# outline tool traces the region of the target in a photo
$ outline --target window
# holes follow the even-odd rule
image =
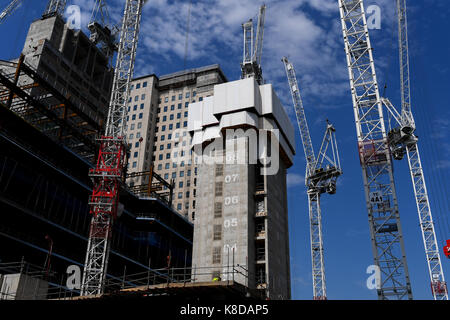
[[[176,127],[177,129],[180,128],[180,123],[178,123],[180,122],[176,123]]]
[[[190,194],[190,193],[188,190],[186,193],[186,198],[189,198]]]
[[[134,85],[131,85],[130,88],[130,90],[133,90],[134,89]]]
[[[172,168],[175,168],[173,169],[177,168],[177,163],[175,162],[173,162]]]
[[[182,205],[183,204],[179,203],[177,205],[177,210],[181,210],[182,209]]]
[[[221,247],[215,247],[213,248],[212,263],[217,264],[219,264],[221,261]],[[219,273],[220,275],[220,272]]]
[[[189,102],[185,102],[185,107],[187,108],[189,106]]]
[[[185,121],[183,123],[183,127],[187,127],[188,123],[189,122]]]
[[[126,120],[128,123],[129,119],[129,116],[127,116]]]
[[[144,104],[141,104],[140,107],[141,110],[145,109],[144,108]]]
[[[128,108],[128,112],[130,112],[130,105]],[[128,117],[127,120],[128,122]]]
[[[188,111],[185,111],[184,113],[184,117],[188,117]]]
[[[163,155],[161,153],[159,156],[159,160],[163,160]]]
[[[169,174],[167,173],[164,174],[164,179],[167,180],[169,176]]]
[[[178,109],[181,109],[182,108],[182,104],[180,102],[178,105]]]
[[[135,128],[135,124],[131,124],[130,129],[130,130],[134,130]]]
[[[139,119],[142,119],[143,117],[143,113],[139,113]]]
[[[136,142],[135,144],[135,148],[138,148],[139,146],[139,142]]]
[[[167,149],[171,149],[171,143],[168,143],[167,145]]]
[[[162,135],[160,140],[163,141],[165,140],[165,135]]]
[[[214,218],[220,218],[222,215],[222,202],[215,202],[214,211]]]
[[[223,165],[221,164],[217,164],[215,170],[215,175],[216,177],[223,176]]]
[[[222,196],[223,194],[223,186],[222,182],[216,182],[215,185],[215,196]]]
[[[180,100],[183,98],[183,94],[181,92],[178,97],[179,101]]]
[[[142,127],[142,122],[139,122],[137,125],[137,129],[141,129]]]
[[[196,91],[193,91],[193,97],[197,96],[196,95]]]
[[[169,118],[171,119],[169,120],[173,120],[174,119],[174,115],[172,113]]]
[[[183,194],[184,193],[180,192],[178,194],[178,199],[182,199]]]
[[[170,153],[167,153],[166,155],[166,159],[170,159]]]
[[[164,150],[164,145],[162,145],[164,144],[160,145],[160,150]]]
[[[164,112],[167,112],[168,108],[166,105],[164,108]]]
[[[190,96],[190,92],[186,92],[185,98],[189,98]]]
[[[187,172],[187,176],[191,176],[191,171],[190,168]]]
[[[131,120],[136,120],[136,116],[134,113],[131,117]]]
[[[134,134],[132,134],[134,133],[130,134],[129,138],[131,141],[134,137]]]
[[[171,99],[171,101],[175,101],[175,95],[173,95]]]
[[[172,178],[175,179],[177,174],[175,173],[177,172],[173,172],[172,174]]]
[[[185,162],[183,160],[180,165],[182,167],[186,166],[185,165]]]
[[[167,116],[163,116],[163,121],[162,119],[163,122],[167,121]]]
[[[175,106],[173,105],[171,105],[170,109],[172,112],[175,108]]]
[[[214,225],[213,228],[213,240],[221,240],[222,236],[222,227],[219,223],[218,225]]]
[[[163,125],[161,129],[163,131],[167,130],[166,129],[166,125]]]
[[[179,184],[179,188],[183,188],[183,181],[180,181]]]
[[[133,162],[133,163],[132,167],[135,168],[137,167],[137,162]]]
[[[140,138],[141,137],[141,133],[139,132],[136,133],[136,138]]]
[[[129,102],[130,103],[132,101],[132,97],[129,97],[128,103]]]
[[[147,87],[147,82],[143,82],[143,88]]]
[[[142,95],[141,96],[141,100],[145,100],[145,94],[144,94]]]
[[[169,124],[169,130],[173,130],[173,124]]]
[[[134,101],[138,101],[139,97],[140,96],[135,96],[135,97]]]
[[[168,102],[169,99],[167,98],[169,97],[165,97],[165,100],[163,101]]]
[[[177,119],[180,119],[181,117],[181,113],[177,113]]]
[[[137,158],[138,156],[138,152],[134,152],[134,158]]]
[[[162,170],[162,164],[159,164],[157,168],[158,168],[159,171]]]
[[[172,134],[168,134],[168,140],[171,140],[172,138]]]
[[[199,101],[203,101],[203,97],[199,97],[198,101],[199,99]]]
[[[180,177],[184,177],[184,171],[180,171]]]
[[[136,89],[139,89],[140,87],[140,83],[136,84]]]

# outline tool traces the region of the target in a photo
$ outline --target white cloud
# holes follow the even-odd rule
[[[305,181],[305,180],[304,176],[299,174],[293,173],[288,173],[287,176],[287,187],[290,188],[300,185],[304,185]]]

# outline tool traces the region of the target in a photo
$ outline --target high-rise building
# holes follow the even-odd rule
[[[292,165],[295,152],[294,129],[283,107],[270,84],[260,85],[252,78],[216,85],[212,96],[189,106],[189,131],[193,138],[192,145],[199,169],[197,186],[198,202],[194,224],[193,261],[193,276],[198,281],[233,280],[251,289],[263,289],[269,299],[290,299],[290,271],[286,171]]]
[[[191,220],[195,219],[197,173],[197,169],[194,163],[195,159],[191,157],[185,161],[177,161],[181,157],[185,157],[191,153],[188,139],[189,135],[187,131],[188,111],[189,104],[200,101],[213,94],[214,85],[228,81],[218,64],[199,68],[182,71],[158,77],[154,75],[150,75],[134,79],[132,83],[128,109],[127,127],[128,141],[130,148],[130,154],[127,173],[148,172],[152,166],[154,171],[166,180],[174,183],[173,205],[176,210]],[[148,175],[139,175],[128,179],[127,183],[131,188],[148,183]]]

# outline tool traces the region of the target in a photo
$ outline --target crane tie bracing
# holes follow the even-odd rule
[[[393,173],[393,168],[383,115],[382,102],[379,92],[366,18],[362,0],[338,0],[352,97],[358,143],[359,153],[363,177],[374,261],[380,272],[380,282],[377,289],[378,299],[396,299],[413,298],[405,251]]]
[[[90,200],[90,212],[93,216],[91,222],[81,291],[81,295],[103,294],[105,279],[110,248],[110,242],[113,222],[119,212],[119,190],[123,179],[124,169],[126,162],[126,140],[125,136],[126,114],[126,104],[128,100],[130,85],[132,78],[142,12],[142,8],[147,0],[126,0],[116,63],[106,126],[105,135],[100,138],[100,148],[96,168],[90,171],[90,175],[94,183],[94,187]]]
[[[323,247],[322,226],[322,222],[320,202],[320,196],[324,193],[334,194],[336,191],[336,183],[337,179],[342,173],[340,165],[339,154],[336,140],[334,127],[327,121],[327,127],[317,159],[315,155],[304,110],[299,87],[293,65],[286,57],[282,58],[285,68],[301,137],[306,160],[306,169],[305,182],[307,189],[309,209],[311,248],[313,287],[313,296],[314,300],[327,300]]]

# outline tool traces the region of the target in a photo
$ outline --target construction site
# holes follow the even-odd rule
[[[141,53],[138,46],[145,5],[152,0],[124,0],[121,21],[117,27],[107,21],[109,1],[93,0],[89,24],[80,29],[73,29],[64,16],[69,1],[47,0],[44,12],[29,25],[23,48],[16,59],[0,59],[0,300],[40,300],[89,301],[172,298],[187,301],[242,299],[247,300],[289,300],[293,298],[293,268],[291,235],[297,228],[289,224],[288,205],[288,169],[294,167],[296,153],[304,156],[298,165],[304,173],[304,193],[295,195],[303,209],[295,214],[307,217],[310,255],[301,259],[311,264],[307,293],[314,300],[327,300],[324,234],[321,205],[322,197],[331,202],[346,195],[339,192],[341,176],[345,177],[338,127],[332,121],[320,122],[322,136],[315,137],[311,128],[316,122],[308,122],[296,71],[289,55],[277,57],[292,104],[286,105],[276,86],[263,78],[262,58],[266,12],[270,15],[270,7],[261,3],[256,19],[242,23],[243,58],[239,67],[240,79],[229,80],[221,67],[221,61],[165,74],[135,75],[135,63]],[[421,256],[428,266],[427,281],[429,299],[449,300],[443,265],[450,259],[450,239],[443,246],[437,238],[421,157],[411,94],[406,0],[391,0],[397,9],[401,106],[396,106],[380,92],[363,0],[335,0],[340,16],[333,17],[342,27],[342,48],[345,52],[350,85],[345,94],[352,98],[357,137],[352,136],[353,154],[361,166],[363,180],[352,182],[364,190],[366,210],[361,213],[370,224],[364,235],[370,241],[373,263],[378,270],[376,297],[380,300],[414,300],[403,235],[396,185],[411,189],[417,211],[407,219],[415,219],[421,233],[415,235],[423,244]],[[0,27],[18,11],[29,0],[12,0],[0,12]],[[394,176],[394,162],[407,162],[413,188]],[[320,143],[316,153],[313,141]]]

